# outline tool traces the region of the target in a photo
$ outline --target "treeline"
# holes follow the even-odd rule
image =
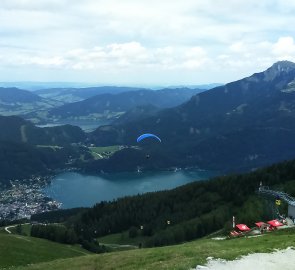
[[[51,224],[47,225],[43,224],[45,225],[33,225],[31,228],[31,236],[41,238],[47,239],[52,241],[61,243],[66,244],[73,244],[80,243],[82,247],[92,252],[98,253],[102,253],[108,251],[106,247],[102,245],[98,245],[100,244],[94,239],[91,240],[93,241],[88,241],[84,239],[79,238],[75,231],[71,228],[67,228],[66,226],[62,225],[55,225]]]
[[[61,209],[53,211],[34,214],[31,217],[31,221],[39,222],[44,223],[62,223],[70,219],[71,217],[76,216],[87,210],[89,208],[73,208],[69,209]]]
[[[16,220],[18,221],[12,220],[0,219],[0,227],[8,226],[10,225],[21,224],[29,222],[29,220],[25,218],[26,219],[22,219]]]
[[[70,229],[67,228],[63,225],[33,225],[31,229],[31,236],[35,237],[44,238],[53,241],[61,243],[70,244],[74,244],[78,242],[78,237],[73,229],[69,228]]]

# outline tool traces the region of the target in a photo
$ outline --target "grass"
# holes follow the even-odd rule
[[[283,249],[291,246],[295,246],[295,229],[275,232],[256,238],[243,238],[228,240],[223,240],[219,241],[208,239],[203,239],[179,245],[165,247],[144,249],[137,249],[96,255],[92,255],[75,258],[58,260],[47,263],[43,263],[17,268],[19,270],[37,270],[41,269],[54,270],[63,270],[67,269],[76,270],[80,269],[85,270],[91,270],[98,269],[103,270],[120,269],[124,270],[143,269],[151,270],[160,269],[189,270],[199,264],[205,264],[207,256],[232,260],[242,255],[259,252],[270,252],[276,249]]]
[[[0,269],[9,268],[13,266],[25,266],[25,265],[51,261],[63,258],[70,258],[79,256],[80,257],[89,254],[88,252],[78,246],[65,245],[56,243],[42,239],[35,238],[12,234],[6,233],[2,227],[0,230]]]
[[[21,234],[25,236],[30,236],[31,226],[30,224],[22,224],[21,227]],[[12,232],[12,233],[17,234],[17,227],[12,227],[8,229]]]
[[[117,145],[112,145],[114,146],[100,147],[89,147],[90,152],[92,155],[94,159],[99,159],[104,158],[105,155],[106,157],[106,153],[109,152],[110,154],[110,155],[114,153],[119,150],[121,146]]]
[[[144,243],[144,241],[149,238],[148,237],[142,236],[138,236],[133,238],[129,238],[129,236],[128,231],[122,233],[112,234],[103,237],[97,238],[97,239],[99,243],[108,247],[113,251],[121,251],[133,249],[137,249],[139,245],[139,243]]]

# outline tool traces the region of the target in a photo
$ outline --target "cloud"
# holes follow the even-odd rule
[[[14,80],[14,73],[10,71],[17,68],[26,69],[26,74],[32,74],[28,80],[34,79],[35,69],[39,68],[44,74],[50,69],[53,73],[51,77],[54,81],[54,69],[58,78],[72,70],[80,72],[81,80],[89,79],[89,71],[100,73],[116,74],[112,79],[119,81],[124,78],[142,78],[146,81],[154,80],[156,71],[158,77],[174,80],[176,73],[178,78],[193,80],[219,81],[223,82],[256,72],[281,59],[294,60],[295,16],[295,5],[293,0],[228,0],[226,6],[223,0],[188,0],[184,1],[170,0],[157,1],[153,0],[82,0],[2,0],[0,8],[0,62],[2,69],[9,68],[6,77],[0,74],[0,80]]]
[[[246,76],[248,76],[256,72],[260,72],[269,67],[274,63],[278,61],[283,60],[295,61],[295,45],[293,37],[289,36],[281,37],[274,41],[264,40],[266,41],[254,42],[245,41],[243,40],[237,41],[229,45],[228,48],[223,50],[222,53],[217,56],[215,62],[215,70],[218,69],[219,70],[226,69],[230,72],[240,74],[236,76],[237,79]]]
[[[260,71],[268,67],[278,60],[295,60],[295,44],[293,37],[281,37],[274,42],[264,41],[258,43],[242,41],[237,41],[229,45],[222,50],[220,54],[211,51],[200,46],[185,46],[181,47],[177,46],[155,47],[149,48],[138,42],[134,41],[123,43],[111,43],[104,46],[98,46],[91,48],[78,48],[55,54],[53,53],[49,54],[42,51],[29,50],[18,48],[18,53],[12,48],[6,47],[1,49],[6,51],[0,55],[0,65],[8,67],[19,67],[23,66],[27,68],[33,67],[43,69],[55,69],[61,71],[65,70],[80,71],[81,73],[92,72],[115,74],[119,76],[118,74],[136,74],[140,72],[144,74],[152,74],[157,71],[159,74],[165,74],[165,78],[174,75],[174,72],[194,74],[190,72],[206,72],[212,74],[223,74],[224,70],[233,74],[237,74],[235,79],[250,75],[252,73]]]
[[[205,63],[209,61],[207,53],[201,46],[177,48],[171,47],[147,48],[140,43],[135,41],[127,43],[115,43],[109,44],[103,47],[96,47],[89,49],[78,48],[64,53],[63,55],[49,55],[42,53],[37,54],[33,52],[24,50],[20,53],[16,54],[12,51],[7,50],[6,53],[1,56],[0,60],[3,65],[17,66],[22,65],[34,65],[39,67],[75,69],[79,70],[88,69],[95,69],[99,70],[108,69],[119,69],[156,68],[164,70],[174,70],[193,69],[198,70]]]
[[[273,45],[272,52],[272,53],[278,57],[278,59],[291,59],[289,58],[295,59],[295,45],[293,37],[282,37]]]

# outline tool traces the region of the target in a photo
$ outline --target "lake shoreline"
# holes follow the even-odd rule
[[[62,208],[65,209],[79,207],[89,207],[101,201],[108,201],[115,200],[122,197],[171,189],[196,181],[208,180],[218,175],[216,172],[208,171],[194,168],[178,169],[173,168],[173,169],[157,171],[129,172],[123,172],[88,174],[84,172],[75,170],[64,170],[52,177],[50,182],[43,190],[47,196],[62,203]]]

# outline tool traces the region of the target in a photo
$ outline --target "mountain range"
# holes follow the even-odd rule
[[[136,138],[143,133],[154,133],[162,138],[162,143],[158,146],[150,142],[148,146],[156,157],[159,152],[162,160],[164,155],[173,165],[182,164],[192,165],[219,170],[226,170],[237,171],[245,169],[253,169],[267,164],[294,157],[295,113],[295,64],[287,61],[280,61],[265,71],[237,81],[195,95],[188,101],[176,107],[162,110],[153,115],[136,121],[109,126],[100,127],[92,133],[92,141],[99,145],[130,144],[136,144]]]
[[[116,94],[124,92],[136,91],[141,90],[149,90],[144,88],[128,87],[106,86],[102,86],[98,87],[94,87],[76,88],[71,87],[65,88],[49,88],[37,90],[33,93],[35,93],[41,97],[45,98],[49,98],[67,103],[75,102],[84,100],[85,99],[98,95],[105,94]]]
[[[62,102],[52,100],[43,98],[29,91],[20,89],[14,87],[10,88],[4,88],[0,87],[0,115],[19,115],[28,113],[33,112],[40,111],[52,108],[55,106],[59,106],[63,104]]]
[[[95,96],[80,102],[65,105],[50,111],[65,117],[69,115],[80,117],[88,113],[102,113],[109,110],[113,113],[126,112],[111,125],[102,126],[90,133],[83,132],[80,128],[69,125],[51,128],[38,128],[31,123],[16,117],[0,117],[0,123],[3,128],[0,134],[0,140],[35,145],[68,145],[75,143],[99,146],[120,145],[133,146],[117,152],[108,159],[91,160],[78,165],[87,171],[114,171],[135,170],[139,167],[146,169],[164,169],[170,167],[179,167],[196,166],[201,168],[227,172],[250,170],[282,160],[294,158],[295,114],[295,64],[287,61],[280,61],[263,72],[256,73],[246,78],[193,95],[188,101],[171,108],[166,108],[193,94],[197,89],[167,89],[155,91],[138,90],[115,94],[104,94]],[[162,143],[147,140],[141,143],[136,143],[136,138],[143,133],[154,133],[162,139]],[[43,99],[33,94],[20,92],[25,95],[23,102]],[[7,102],[11,102],[11,96],[2,94],[2,98]],[[144,158],[148,154],[151,159]]]
[[[67,118],[91,116],[95,117],[103,114],[107,118],[110,114],[115,115],[121,115],[137,106],[145,106],[152,105],[159,108],[167,108],[176,106],[190,99],[195,94],[204,91],[200,89],[194,89],[183,88],[179,89],[145,90],[134,90],[115,94],[107,93],[94,96],[79,102],[71,103],[55,108],[49,111],[49,117]],[[122,90],[120,87],[117,91]]]

